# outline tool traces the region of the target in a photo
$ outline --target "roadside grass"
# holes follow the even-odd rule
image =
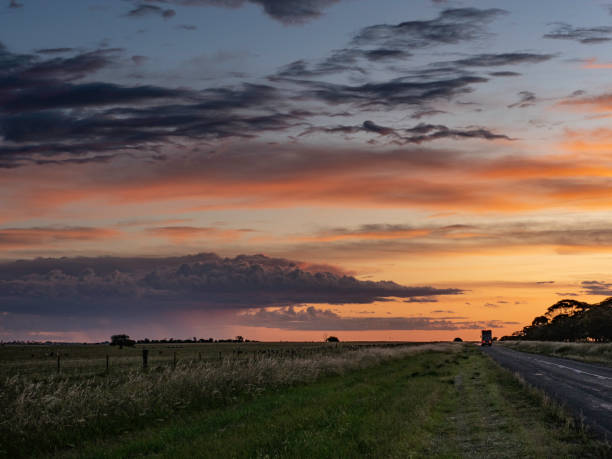
[[[261,356],[276,358],[310,357],[316,355],[328,355],[370,346],[397,346],[418,345],[418,343],[329,343],[311,342],[295,343],[246,342],[236,343],[140,343],[132,347],[111,346],[106,344],[60,344],[38,345],[0,344],[0,375],[29,375],[35,377],[57,374],[57,358],[60,357],[61,375],[79,378],[98,375],[106,372],[106,357],[108,357],[110,374],[142,368],[142,350],[147,348],[149,365],[153,367],[171,367],[176,356],[177,362],[216,362],[223,359],[246,360]]]
[[[612,365],[612,343],[585,343],[563,342],[533,341],[502,341],[498,343],[508,348],[524,352],[532,353],[565,358],[592,363],[596,363],[608,365]]]
[[[431,350],[381,362],[370,367],[355,369],[340,375],[326,376],[312,383],[280,388],[252,398],[240,397],[227,406],[182,413],[144,428],[126,432],[114,438],[98,438],[69,450],[57,451],[57,457],[101,458],[148,457],[220,457],[224,458],[269,457],[305,458],[350,457],[508,457],[610,457],[612,449],[574,426],[560,407],[551,405],[535,392],[525,388],[517,378],[499,366],[473,345],[454,345],[455,352]]]
[[[351,371],[434,349],[452,353],[457,347],[449,343],[429,345],[330,346],[321,346],[319,352],[300,354],[293,349],[287,349],[282,353],[257,353],[246,358],[241,354],[229,355],[220,360],[183,362],[175,367],[159,366],[146,371],[136,369],[95,376],[17,374],[0,378],[0,457],[28,457],[58,448],[79,444],[88,439],[114,436],[125,431],[142,429],[153,424],[164,422],[184,412],[195,412],[229,406],[240,400],[249,400],[269,391],[274,391],[287,386],[308,384],[326,376],[343,375]]]

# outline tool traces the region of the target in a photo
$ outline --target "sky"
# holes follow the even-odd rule
[[[343,340],[477,340],[482,328],[492,328],[494,336],[511,335],[563,297],[596,303],[612,295],[612,128],[612,4],[604,1],[317,0],[9,0],[0,5],[0,340],[102,341],[119,332],[138,338],[226,338],[240,335],[253,340],[319,341],[332,334]]]

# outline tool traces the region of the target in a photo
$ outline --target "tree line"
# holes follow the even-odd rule
[[[551,341],[584,341],[605,342],[612,341],[612,296],[599,303],[591,304],[584,302],[568,299],[561,300],[548,308],[545,314],[534,318],[531,325],[525,326],[522,330],[514,332],[511,336],[504,336],[501,340],[528,340]]]
[[[146,338],[137,340],[131,339],[129,335],[125,334],[117,334],[111,336],[110,345],[114,346],[117,345],[122,347],[125,346],[133,346],[136,344],[166,344],[170,343],[174,344],[187,343],[232,343],[257,342],[257,341],[246,339],[239,335],[232,339],[216,339],[210,338],[206,339],[202,338],[198,339],[194,337],[190,339],[176,339],[172,338],[160,339],[152,339]]]

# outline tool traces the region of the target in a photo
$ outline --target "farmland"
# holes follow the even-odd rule
[[[216,362],[229,359],[236,360],[247,360],[265,356],[282,358],[295,357],[306,357],[314,355],[337,353],[354,348],[358,344],[324,345],[317,343],[267,343],[247,342],[245,343],[167,343],[141,344],[131,347],[110,346],[103,344],[47,345],[10,345],[0,346],[0,373],[4,375],[27,375],[38,376],[54,374],[58,372],[57,360],[60,359],[60,373],[65,376],[95,376],[106,372],[106,356],[109,362],[108,373],[115,373],[142,367],[142,349],[148,349],[148,363],[150,367],[160,369],[170,367],[177,363],[183,364],[197,362]],[[360,347],[374,345],[371,343],[359,345]]]
[[[607,446],[592,439],[558,407],[523,386],[473,346],[447,343],[421,344],[224,343],[220,344],[147,345],[151,356],[147,370],[142,368],[142,349],[101,346],[5,346],[1,348],[2,376],[0,391],[0,457],[64,456],[89,457],[122,457],[148,454],[169,457],[208,455],[212,457],[326,457],[439,455],[451,457],[478,454],[495,454],[500,457],[533,456],[600,456]],[[63,365],[57,373],[56,358],[58,352]],[[106,354],[111,364],[106,372]]]

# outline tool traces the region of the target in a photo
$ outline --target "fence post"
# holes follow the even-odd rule
[[[148,366],[148,349],[144,349],[143,348],[142,353],[143,369],[146,369]]]
[[[109,356],[110,355],[106,354],[106,373],[109,373]]]
[[[60,355],[58,351],[57,356],[57,372],[60,373]]]

